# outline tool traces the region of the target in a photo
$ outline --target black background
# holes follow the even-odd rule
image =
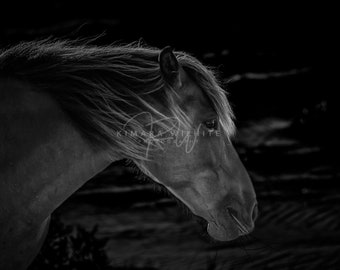
[[[257,238],[255,244],[271,243],[271,249],[258,250],[244,259],[244,253],[252,251],[236,247],[236,254],[240,254],[236,269],[321,269],[339,269],[339,263],[335,256],[339,251],[340,208],[339,187],[339,160],[337,156],[339,148],[339,116],[337,59],[338,49],[336,41],[339,32],[336,21],[335,8],[324,3],[288,4],[282,1],[271,5],[263,3],[250,5],[245,2],[217,4],[211,1],[199,1],[189,4],[166,1],[151,2],[131,1],[27,1],[23,3],[14,1],[0,5],[0,46],[5,47],[20,41],[52,36],[63,38],[93,37],[102,35],[96,40],[96,44],[106,44],[116,41],[125,43],[139,40],[156,47],[172,46],[176,49],[190,52],[204,63],[218,68],[224,80],[228,82],[229,99],[235,111],[240,137],[235,139],[235,144],[253,179],[262,211],[254,234]],[[155,203],[158,209],[177,209],[175,203],[162,204],[158,202],[167,195],[155,195],[153,191],[133,192],[129,194],[96,194],[96,188],[109,185],[116,179],[115,185],[129,186],[134,177],[122,162],[114,165],[77,193],[57,211],[64,222],[73,225],[84,216],[79,205],[95,205],[94,220],[104,206],[115,205],[112,215],[122,212],[138,213],[132,206],[137,202]],[[186,249],[176,251],[176,245],[171,242],[164,232],[157,232],[158,221],[154,221],[155,233],[145,236],[155,248],[161,250],[168,243],[174,247],[168,254],[164,253],[162,259],[152,257],[153,250],[138,254],[140,261],[144,258],[162,262],[156,269],[186,269],[187,261],[175,262],[180,252],[186,253]],[[131,255],[140,238],[113,234],[109,236],[111,243],[111,249],[118,252],[123,238],[131,244]],[[210,249],[221,252],[215,269],[222,269],[220,263],[231,258],[230,251],[234,248],[233,244],[211,244]],[[184,235],[180,240],[198,248],[205,245],[194,241],[199,234],[194,235],[177,232],[172,235]],[[265,122],[269,119],[290,121],[289,128],[275,129]],[[292,146],[274,142],[291,139],[297,143]],[[84,196],[82,191],[94,190],[92,195]],[[254,244],[253,240],[242,244],[246,247]],[[81,222],[86,229],[92,227],[85,222]],[[124,254],[124,260],[130,260],[129,254]],[[77,218],[70,218],[72,210]],[[263,127],[262,131],[251,127]],[[211,253],[204,251],[202,257]],[[167,264],[164,258],[171,258]],[[161,234],[166,236],[158,241]],[[146,211],[155,211],[146,207]],[[140,232],[137,225],[136,232]]]

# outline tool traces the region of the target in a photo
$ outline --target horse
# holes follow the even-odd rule
[[[185,205],[192,213],[206,221],[208,235],[218,241],[230,241],[253,230],[258,211],[256,196],[251,180],[232,143],[232,139],[235,134],[234,116],[225,91],[222,86],[215,71],[202,64],[199,60],[190,54],[167,47],[160,49],[136,43],[126,44],[95,45],[85,41],[50,39],[21,42],[0,51],[0,251],[0,269],[25,269],[37,255],[47,233],[51,213],[79,188],[113,162],[123,159],[132,160],[142,172],[165,188]]]

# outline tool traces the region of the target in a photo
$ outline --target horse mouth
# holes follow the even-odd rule
[[[247,229],[245,225],[243,225],[241,221],[237,218],[235,214],[233,214],[233,210],[229,208],[227,208],[227,209],[229,215],[235,223],[237,227],[240,232],[240,236],[243,235],[249,234],[251,231]]]
[[[237,212],[232,209],[228,208],[227,207],[228,217],[224,218],[222,223],[218,222],[212,220],[208,222],[207,231],[210,236],[211,237],[216,240],[221,241],[231,241],[241,236],[248,234],[252,231],[252,228],[247,228],[240,220],[237,216]]]

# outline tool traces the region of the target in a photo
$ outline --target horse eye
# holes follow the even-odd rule
[[[217,130],[218,128],[218,123],[216,119],[212,119],[212,120],[205,121],[204,124],[205,125],[207,129],[212,130]]]

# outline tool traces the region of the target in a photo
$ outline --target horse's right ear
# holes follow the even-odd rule
[[[181,88],[182,84],[180,74],[180,66],[175,55],[174,56],[173,49],[169,46],[168,46],[161,50],[161,51],[159,55],[158,60],[160,67],[161,72],[164,79],[167,83],[175,89],[177,89]]]

